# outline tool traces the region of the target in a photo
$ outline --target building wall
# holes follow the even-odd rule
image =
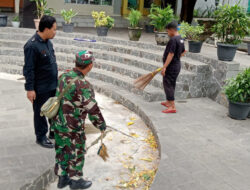
[[[91,15],[91,12],[94,11],[105,11],[107,15],[114,15],[114,10],[113,6],[101,5],[94,5],[84,4],[80,4],[64,3],[64,0],[48,0],[48,7],[51,8],[55,9],[56,13],[56,14],[60,14],[60,11],[63,9],[68,9],[73,8],[74,11],[78,12],[78,15]]]

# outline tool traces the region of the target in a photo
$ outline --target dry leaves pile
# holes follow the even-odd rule
[[[134,166],[132,167],[128,167],[129,173],[130,171],[129,180],[127,181],[123,181],[125,180],[120,181],[120,185],[116,186],[119,188],[128,189],[133,190],[139,187],[140,187],[144,190],[149,190],[149,188],[153,181],[156,173],[157,169],[148,170],[136,171],[136,167]]]
[[[158,147],[157,143],[153,134],[150,130],[148,133],[148,137],[145,139],[143,140],[148,143],[153,150],[156,150]]]
[[[127,180],[121,180],[117,186],[117,188],[122,189],[136,190],[135,189],[149,190],[150,187],[154,179],[156,172],[157,171],[156,166],[153,166],[153,162],[156,158],[152,155],[149,157],[145,158],[141,158],[139,159],[143,161],[152,163],[151,167],[149,166],[150,169],[145,169],[147,168],[142,169],[132,164],[133,157],[129,156],[129,157],[124,159],[127,161],[122,161],[124,167],[128,169],[127,176]],[[153,134],[151,131],[148,131],[147,139],[143,139],[148,145],[151,149],[152,151],[156,151],[157,149],[157,143]],[[133,136],[137,138],[140,137],[134,133],[135,134],[131,133],[129,134]],[[123,156],[127,155],[124,152]]]

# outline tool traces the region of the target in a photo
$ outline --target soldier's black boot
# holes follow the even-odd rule
[[[61,189],[67,186],[68,185],[70,185],[71,181],[69,177],[67,176],[59,176],[58,185],[56,186],[60,189]]]
[[[91,181],[87,181],[81,178],[82,179],[76,180],[71,180],[70,189],[73,190],[79,190],[86,189],[90,187],[91,187],[92,183]]]

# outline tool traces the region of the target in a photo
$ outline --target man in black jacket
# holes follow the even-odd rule
[[[27,97],[33,105],[34,117],[34,122],[36,138],[36,143],[46,148],[53,148],[54,146],[52,142],[47,138],[46,134],[48,131],[48,126],[46,118],[40,116],[40,111],[41,107],[50,97],[55,96],[56,89],[58,80],[58,72],[56,60],[52,43],[50,40],[54,38],[56,34],[56,21],[54,17],[48,16],[42,16],[39,26],[39,31],[24,45],[25,64],[23,68],[23,74],[25,77],[26,82],[25,85],[25,89],[27,92]],[[53,136],[52,132],[49,136]]]

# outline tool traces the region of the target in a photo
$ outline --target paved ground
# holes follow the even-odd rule
[[[250,63],[249,59],[250,55],[249,55],[245,52],[237,51],[234,61],[235,61],[241,64],[241,68],[243,68],[250,67]],[[108,36],[111,37],[116,37],[120,39],[129,40],[128,35],[128,33],[126,29],[113,29],[109,31]],[[213,58],[217,59],[217,50],[215,46],[207,44],[204,44],[201,51],[202,54]],[[141,37],[140,40],[140,41],[145,42],[157,43],[155,41],[154,34],[152,33],[148,33],[144,32]],[[96,29],[94,28],[75,28],[75,32],[78,32],[90,34],[96,34]],[[188,50],[188,46],[186,42],[186,47]],[[61,28],[58,29],[61,30]]]
[[[27,101],[23,87],[23,82],[18,82],[15,80],[4,80],[0,79],[0,92],[1,96],[0,103],[1,108],[0,111],[0,166],[1,170],[0,175],[0,190],[16,190],[24,184],[32,181],[46,170],[53,166],[54,162],[54,150],[50,150],[42,148],[35,144],[35,139],[33,129],[31,104]],[[108,148],[110,157],[107,162],[102,161],[96,154],[98,149],[99,143],[89,149],[86,159],[86,166],[84,170],[84,175],[94,182],[92,189],[98,190],[103,189],[109,190],[119,185],[121,180],[128,181],[131,174],[126,166],[132,167],[136,166],[136,173],[145,170],[151,171],[158,168],[159,160],[159,153],[157,149],[152,149],[149,144],[143,140],[148,138],[149,130],[139,117],[120,104],[111,99],[97,93],[97,100],[102,110],[105,119],[108,125],[120,130],[128,134],[137,135],[133,139],[111,130],[107,135],[104,142]],[[96,139],[98,138],[101,133],[92,126],[87,128],[87,147]],[[0,78],[11,79],[19,78],[21,76],[16,76],[0,73]],[[47,189],[51,190],[56,189],[56,181]],[[150,162],[140,160],[141,158],[152,159]],[[133,122],[131,126],[127,126],[128,122]]]
[[[152,187],[155,190],[243,190],[249,190],[250,186],[250,139],[250,120],[240,121],[233,120],[228,117],[226,108],[206,98],[199,99],[190,99],[186,101],[177,102],[178,113],[173,115],[165,115],[160,112],[163,108],[158,102],[146,103],[138,99],[135,100],[143,109],[155,125],[161,142],[161,161],[159,166],[160,170],[157,174],[156,180]],[[37,146],[34,142],[33,130],[31,117],[32,113],[30,104],[26,100],[22,83],[6,80],[0,80],[0,92],[1,96],[0,103],[0,152],[0,166],[1,170],[0,175],[0,190],[16,190],[18,186],[28,181],[49,167],[54,161],[53,151],[44,149]]]

